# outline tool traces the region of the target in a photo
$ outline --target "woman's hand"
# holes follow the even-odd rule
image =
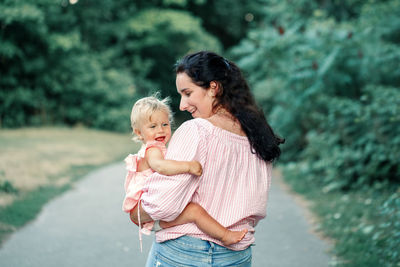
[[[138,208],[138,205],[140,205],[140,217],[142,226],[145,223],[153,221],[153,220],[143,209],[140,203],[139,204],[135,206],[135,208],[130,211],[130,217],[133,222],[137,225],[139,226]]]

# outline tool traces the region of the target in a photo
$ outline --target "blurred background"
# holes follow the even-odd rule
[[[400,266],[400,15],[400,0],[252,0],[246,1],[212,0],[0,0],[0,235],[2,239],[34,217],[46,201],[71,186],[74,180],[96,167],[117,160],[136,149],[130,139],[129,115],[132,104],[139,98],[160,90],[162,97],[170,96],[178,124],[189,117],[177,110],[179,99],[175,87],[174,62],[185,54],[200,50],[214,51],[237,63],[243,70],[259,103],[271,125],[286,141],[278,164],[286,180],[294,190],[304,195],[315,203],[312,208],[319,218],[319,231],[335,240],[335,253],[345,266]],[[28,207],[33,213],[20,212]]]

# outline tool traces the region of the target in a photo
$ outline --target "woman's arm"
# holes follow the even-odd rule
[[[157,220],[172,221],[178,216],[192,199],[201,180],[201,177],[194,177],[193,175],[186,173],[168,176],[162,175],[156,172],[151,175],[146,181],[141,198],[142,207],[152,219]],[[205,167],[206,151],[205,146],[204,131],[200,130],[198,125],[193,119],[182,124],[175,132],[170,142],[166,156],[166,160],[191,161],[195,160]]]
[[[164,159],[163,154],[159,148],[155,147],[150,147],[146,152],[145,158],[149,164],[150,168],[159,173],[165,175],[175,175],[185,173],[190,173],[199,177],[202,173],[202,167],[198,161],[182,161],[168,160]],[[151,217],[145,212],[140,205],[140,212],[141,224],[153,221]],[[130,213],[130,217],[133,222],[139,225],[138,212],[138,205],[136,205],[134,209]]]
[[[165,175],[175,175],[185,173],[190,173],[199,177],[202,173],[202,168],[199,162],[195,161],[186,161],[166,160],[163,155],[160,149],[156,147],[150,147],[146,152],[145,158],[150,168],[159,173]]]

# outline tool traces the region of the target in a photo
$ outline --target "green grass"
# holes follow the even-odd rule
[[[0,216],[2,224],[8,226],[0,229],[0,239],[3,240],[13,231],[24,225],[29,221],[35,218],[41,209],[43,205],[47,203],[51,199],[67,190],[71,186],[65,185],[61,187],[49,186],[37,188],[37,189],[28,193],[23,197],[15,201],[11,204],[5,207],[0,207]]]
[[[8,227],[0,228],[0,240],[4,240],[11,232],[23,226],[28,222],[34,219],[44,205],[50,200],[71,188],[71,184],[66,184],[62,186],[57,186],[51,185],[40,187],[32,191],[26,193],[22,196],[14,201],[9,205],[0,208],[0,217],[3,226],[8,225]],[[92,170],[98,167],[94,165],[86,165],[88,166],[71,167],[71,181],[75,181],[89,173]]]
[[[139,146],[130,140],[130,134],[120,134],[82,128],[29,128],[14,130],[0,130],[0,145],[2,149],[0,153],[0,243],[5,241],[8,235],[17,230],[28,222],[35,218],[42,208],[48,201],[69,189],[73,183],[83,177],[91,171],[110,163],[120,161],[129,153],[135,152]]]
[[[308,180],[304,177],[299,177],[297,171],[285,166],[283,172],[285,179],[295,191],[305,196],[312,204],[312,210],[318,217],[319,224],[318,227],[321,232],[335,242],[333,253],[337,256],[337,261],[333,265],[337,266],[372,267],[381,266],[390,267],[400,266],[400,188],[386,184],[377,184],[374,186],[345,192],[341,191],[329,191]]]

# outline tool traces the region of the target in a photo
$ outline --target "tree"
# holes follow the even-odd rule
[[[0,109],[0,127],[18,127],[26,125],[62,124],[73,125],[81,123],[88,126],[104,128],[112,130],[129,130],[129,108],[137,98],[159,89],[166,95],[176,95],[174,87],[172,68],[176,59],[192,50],[207,49],[220,51],[221,44],[203,29],[199,20],[186,12],[168,9],[163,6],[155,8],[138,1],[85,0],[72,4],[65,0],[58,2],[47,0],[32,1],[28,0],[6,1],[0,3],[0,36],[2,44],[0,51],[1,72]]]
[[[172,106],[177,107],[179,101],[175,86],[174,80],[173,65],[178,58],[190,51],[205,50],[221,51],[220,43],[213,37],[202,30],[199,19],[195,19],[189,14],[183,11],[152,9],[147,9],[139,12],[126,22],[127,34],[121,41],[124,49],[120,58],[125,59],[126,65],[130,66],[131,72],[139,75],[137,85],[139,94],[145,95],[152,91],[161,90],[165,96],[171,96],[174,101]]]
[[[356,11],[350,13],[359,16],[350,16],[351,22],[337,19],[334,10],[326,9],[317,1],[308,1],[310,9],[305,9],[305,1],[294,2],[288,1],[267,1],[270,5],[266,13],[265,26],[250,32],[247,38],[231,51],[241,67],[249,74],[250,82],[258,99],[269,117],[272,124],[287,141],[282,156],[282,160],[299,162],[307,172],[306,176],[332,189],[346,189],[383,180],[399,183],[400,171],[395,160],[399,157],[400,141],[396,133],[400,126],[399,98],[400,76],[398,65],[400,58],[399,40],[398,36],[400,21],[396,14],[400,11],[400,7],[396,1],[373,2],[358,6]]]

